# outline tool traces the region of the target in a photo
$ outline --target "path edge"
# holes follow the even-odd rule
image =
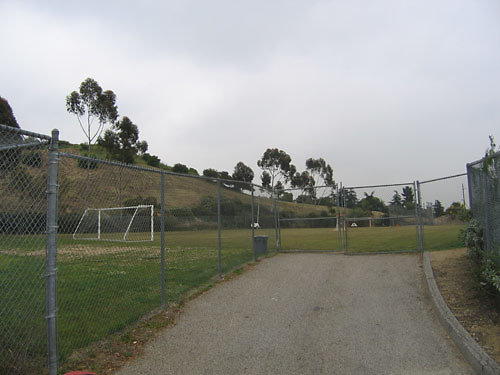
[[[441,294],[435,280],[430,260],[430,256],[428,252],[424,252],[423,259],[424,272],[434,309],[442,325],[451,337],[465,358],[477,374],[486,375],[496,375],[500,374],[500,367],[482,348],[471,336],[456,318],[449,308]]]

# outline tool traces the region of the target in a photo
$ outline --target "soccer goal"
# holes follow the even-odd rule
[[[154,240],[154,209],[153,205],[138,205],[138,206],[107,208],[87,208],[80,219],[76,228],[73,234],[73,239],[78,240],[93,240],[123,242],[145,242]]]

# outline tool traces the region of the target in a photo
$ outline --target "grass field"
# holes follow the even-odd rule
[[[74,350],[106,337],[132,323],[160,305],[161,290],[160,237],[156,232],[154,242],[131,243],[73,240],[70,235],[58,235],[58,321],[60,358],[64,361]],[[30,367],[36,367],[45,362],[44,277],[44,236],[1,236],[0,241],[0,262],[1,302],[0,313],[1,320],[0,346],[24,351],[22,358],[26,373],[30,372]],[[208,284],[218,273],[217,231],[212,230],[166,232],[166,297],[168,302],[180,302],[190,290]],[[348,230],[350,252],[416,250],[415,226],[390,228],[358,228]],[[282,249],[287,250],[339,250],[338,231],[326,228],[314,228],[300,229],[281,229]],[[222,230],[222,265],[224,273],[251,261],[251,230]],[[425,227],[426,250],[436,250],[463,247],[457,237],[461,226],[449,226]],[[260,229],[255,235],[269,235],[269,247],[272,253],[275,247],[275,230]],[[4,352],[0,359],[0,372],[7,370],[8,353]]]

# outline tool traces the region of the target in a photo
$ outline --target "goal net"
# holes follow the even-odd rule
[[[94,240],[107,241],[130,242],[140,242],[153,241],[154,237],[154,210],[153,205],[137,205],[139,206],[108,208],[87,208],[80,219],[76,228],[73,234],[73,239],[77,240]]]

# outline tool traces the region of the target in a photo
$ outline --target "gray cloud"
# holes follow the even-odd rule
[[[336,178],[354,184],[397,182],[462,172],[467,162],[481,157],[488,143],[488,134],[498,135],[500,116],[498,101],[500,86],[500,5],[495,1],[302,1],[187,1],[179,2],[150,0],[125,6],[120,2],[43,2],[29,1],[0,4],[0,12],[4,15],[0,30],[5,37],[0,62],[1,95],[9,100],[22,127],[46,133],[53,127],[59,127],[63,138],[76,142],[84,141],[76,122],[65,110],[64,99],[86,76],[94,77],[104,88],[115,90],[120,112],[139,125],[142,137],[149,142],[151,152],[170,164],[182,162],[201,170],[209,167],[230,171],[240,159],[252,166],[258,176],[256,161],[267,147],[279,147],[289,152],[300,170],[308,157],[323,157],[334,166]]]

